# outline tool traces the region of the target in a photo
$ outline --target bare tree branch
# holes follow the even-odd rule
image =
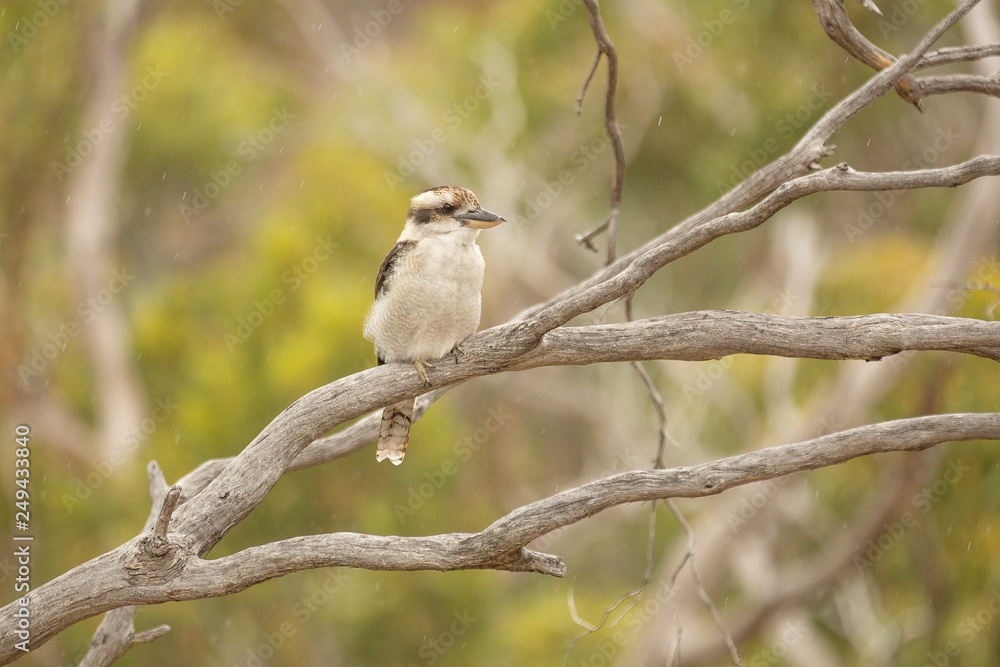
[[[796,358],[877,360],[906,350],[963,352],[1000,361],[1000,323],[922,314],[884,314],[841,317],[796,317],[734,311],[694,311],[618,324],[560,328],[548,333],[539,346],[522,361],[502,370],[522,370],[548,365],[578,365],[590,363],[660,359],[704,361],[735,354],[762,354]],[[323,464],[352,454],[377,440],[380,409],[339,432],[314,440],[291,461],[288,472]],[[219,475],[234,458],[209,460],[177,482],[182,489],[181,503],[189,501]],[[465,345],[461,363],[440,364],[440,370],[453,370],[443,382],[456,383],[483,373],[465,374],[461,368],[482,354],[473,342],[488,335],[502,337],[499,328],[480,333]],[[419,397],[414,414],[415,422],[454,383]],[[432,362],[431,377],[437,371]]]
[[[134,630],[134,618],[135,606],[130,605],[113,610],[107,614],[96,632],[88,652],[80,663],[80,667],[103,667],[112,664],[135,645],[152,641],[170,632],[170,626],[164,624],[137,634]]]
[[[896,61],[894,57],[871,42],[855,28],[847,14],[843,0],[811,0],[822,26],[832,40],[855,58],[876,70],[884,70]],[[974,92],[997,96],[1000,92],[1000,83],[996,78],[956,74],[918,79],[907,73],[896,85],[896,90],[900,97],[922,111],[921,98],[931,95],[964,91]],[[982,46],[946,48],[926,55],[918,60],[913,69],[924,69],[950,63],[972,61],[1000,54],[1000,45],[986,45]],[[867,8],[877,11],[875,6],[866,4]]]
[[[1000,56],[1000,44],[990,44],[986,45],[977,45],[942,48],[926,54],[914,68],[919,70],[959,62],[971,62],[990,57]]]
[[[786,158],[780,158],[757,172],[737,188],[708,208],[684,221],[591,277],[566,290],[545,304],[532,308],[517,317],[524,319],[524,333],[529,341],[577,316],[634,291],[666,264],[689,254],[718,238],[755,228],[797,199],[821,192],[843,190],[891,190],[927,187],[932,185],[952,187],[963,184],[982,176],[1000,174],[1000,156],[981,156],[966,162],[948,167],[907,172],[868,173],[855,171],[844,164],[793,179],[786,173],[782,182],[760,203],[746,211],[713,217],[705,217],[722,201]],[[837,106],[823,117],[841,116],[849,110],[837,113]]]
[[[76,622],[116,607],[223,596],[243,590],[257,583],[305,569],[340,566],[399,571],[483,569],[526,571],[561,576],[566,570],[561,559],[525,549],[532,540],[620,504],[671,498],[708,496],[744,484],[839,464],[861,456],[890,451],[919,451],[944,442],[981,439],[1000,440],[1000,413],[969,413],[920,417],[869,425],[798,443],[765,449],[691,467],[619,473],[516,509],[479,533],[413,537],[377,536],[342,533],[299,537],[254,547],[218,559],[204,560],[182,543],[184,536],[173,532],[175,540],[164,557],[152,554],[141,536],[72,570],[27,594],[33,614],[31,648],[36,647]],[[14,603],[0,609],[0,665],[17,657]]]

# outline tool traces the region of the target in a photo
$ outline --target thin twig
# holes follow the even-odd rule
[[[734,666],[743,663],[740,654],[716,607],[709,596],[703,584],[695,557],[695,543],[693,531],[671,498],[665,501],[686,534],[688,541],[687,551],[691,565],[691,573],[699,595],[711,614],[730,651]]]
[[[941,280],[939,281],[932,281],[931,285],[937,287],[946,287],[954,290],[969,291],[986,291],[998,297],[992,301],[983,309],[990,320],[995,320],[995,308],[1000,305],[1000,289],[987,282],[980,282],[972,281],[964,283],[960,283],[953,281]]]
[[[673,592],[676,578],[687,562],[691,563],[692,575],[697,587],[699,595],[711,611],[735,658],[734,663],[739,665],[739,655],[731,636],[702,583],[695,559],[695,543],[694,534],[680,510],[672,500],[666,500],[668,505],[687,535],[687,549],[679,565],[670,578],[670,601],[676,612]],[[654,463],[655,470],[665,468],[664,454],[667,441],[672,439],[669,433],[664,401],[641,362],[633,361],[632,364],[643,381],[656,408],[660,425],[657,454]],[[650,560],[644,582],[648,581],[652,574],[652,550],[653,530],[651,525],[649,541]],[[671,654],[679,657],[681,625],[679,621],[675,640],[676,654],[672,646]],[[626,300],[626,313],[628,321],[633,321],[632,294]],[[652,514],[655,510],[655,500],[650,505]]]
[[[577,235],[576,240],[577,242],[593,252],[598,253],[600,249],[594,244],[593,240],[607,229],[610,222],[610,218],[606,218],[603,222],[598,225],[585,234]]]
[[[682,633],[682,629],[679,624],[675,632],[674,638],[671,643],[667,667],[672,667],[675,665],[679,665],[681,657],[680,642]]]
[[[567,595],[567,603],[570,613],[571,619],[578,625],[585,628],[591,632],[595,632],[598,628],[593,624],[580,617],[576,609],[574,593],[575,582],[569,584]],[[569,651],[567,652],[566,659],[564,659],[564,665],[569,654],[572,649],[572,643]],[[576,639],[572,642],[575,643]]]
[[[577,115],[582,111],[582,102],[602,55],[606,56],[608,63],[608,80],[605,98],[605,124],[614,152],[615,168],[610,199],[608,218],[595,229],[577,238],[579,242],[589,248],[597,251],[592,241],[597,234],[608,231],[608,248],[606,264],[610,266],[617,258],[617,231],[626,167],[626,163],[623,140],[616,116],[616,90],[618,82],[618,57],[616,49],[605,28],[597,0],[583,0],[587,8],[590,23],[598,48],[598,53],[585,81],[577,102]]]
[[[649,394],[657,413],[659,429],[657,452],[654,461],[654,469],[663,469],[665,465],[664,455],[667,442],[672,442],[677,445],[669,433],[667,416],[665,408],[665,402],[642,363],[638,361],[633,361],[632,365],[643,382]],[[633,300],[634,293],[627,295],[625,302],[626,320],[634,323]]]
[[[655,501],[651,501],[647,535],[646,569],[643,577],[639,584],[632,590],[622,595],[604,609],[603,613],[597,624],[591,624],[583,619],[577,614],[571,588],[568,594],[568,600],[571,616],[576,623],[587,630],[573,638],[569,644],[563,659],[563,665],[568,664],[569,659],[577,643],[582,639],[602,629],[610,616],[622,603],[631,599],[631,602],[611,624],[613,629],[638,603],[652,575],[655,563],[654,556],[655,521]]]
[[[617,120],[615,107],[618,72],[618,59],[617,52],[605,28],[597,0],[584,0],[593,33],[598,45],[598,52],[577,101],[577,115],[581,113],[583,100],[590,82],[594,75],[602,54],[608,58],[608,81],[605,99],[605,118],[606,128],[611,139],[615,156],[615,171],[609,205],[609,214],[603,223],[590,232],[577,238],[579,242],[596,252],[592,238],[608,229],[608,248],[606,264],[611,265],[617,259],[617,243],[618,221],[621,204],[626,166],[623,141]],[[647,566],[643,578],[636,588],[622,596],[606,609],[594,632],[603,625],[613,610],[626,600],[632,598],[632,603],[623,612],[618,621],[633,608],[641,596],[652,575],[654,567],[655,515],[656,506],[654,500],[650,505],[649,526],[647,540]],[[656,467],[662,468],[666,434],[666,416],[663,401],[651,379],[639,362],[632,362],[633,366],[645,384],[657,408],[661,424]],[[632,293],[625,298],[627,320],[632,320]],[[577,641],[589,632],[572,640],[565,657],[567,661]]]
[[[590,84],[595,74],[603,52],[599,45],[596,56],[591,68],[588,73],[583,84],[581,91],[576,101],[576,115],[579,116],[582,114],[582,104]]]

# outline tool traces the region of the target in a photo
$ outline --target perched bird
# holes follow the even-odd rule
[[[476,241],[479,231],[504,223],[504,218],[484,209],[471,191],[461,187],[443,186],[424,191],[412,198],[405,226],[396,244],[381,263],[376,280],[375,299],[365,319],[364,337],[374,343],[378,364],[410,361],[427,384],[426,361],[442,358],[450,352],[457,356],[461,342],[478,330],[485,263]],[[377,451],[377,462],[386,458],[398,466],[405,455],[415,401],[411,398],[383,409]]]

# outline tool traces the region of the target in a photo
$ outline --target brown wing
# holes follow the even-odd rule
[[[381,264],[376,278],[375,289],[375,295],[376,299],[388,292],[391,282],[391,276],[398,261],[402,256],[416,245],[416,241],[401,241],[396,244],[386,256]]]

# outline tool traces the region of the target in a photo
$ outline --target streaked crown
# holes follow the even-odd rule
[[[408,216],[408,220],[421,224],[450,218],[479,209],[480,204],[476,196],[468,189],[456,186],[440,186],[423,191],[412,198]]]

